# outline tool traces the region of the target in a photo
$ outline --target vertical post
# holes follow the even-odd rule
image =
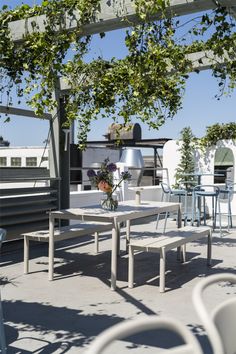
[[[153,148],[154,150],[154,163],[153,178],[153,185],[156,185],[156,181],[157,165],[157,151],[155,147]]]
[[[49,217],[49,245],[48,252],[49,264],[48,277],[51,282],[53,280],[54,272],[54,230],[55,232],[54,227],[55,221],[54,217],[53,217],[50,212]]]
[[[64,149],[66,136],[62,129],[62,124],[66,121],[65,110],[65,105],[66,97],[60,97],[59,85],[57,81],[55,85],[54,98],[57,102],[57,106],[52,113],[52,119],[50,123],[50,132],[49,159],[50,177],[61,179],[50,184],[55,187],[55,183],[57,183],[58,193],[58,209],[64,209],[69,207],[70,197],[70,146],[68,146],[67,150]]]
[[[61,209],[65,209],[70,207],[70,136],[67,140],[67,149],[65,149],[66,135],[62,130],[63,126],[63,125],[66,121],[65,109],[66,99],[67,99],[65,96],[59,99],[60,114],[59,145],[60,162],[61,178],[60,182],[61,200]],[[68,221],[63,220],[63,225],[68,224]]]

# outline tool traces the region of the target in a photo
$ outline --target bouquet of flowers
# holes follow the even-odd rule
[[[117,166],[113,163],[109,163],[109,158],[106,158],[102,164],[101,163],[101,168],[96,173],[93,169],[88,170],[87,174],[92,184],[93,185],[98,189],[106,193],[106,199],[103,200],[102,205],[105,209],[115,210],[116,209],[118,205],[118,201],[113,199],[112,195],[115,191],[121,185],[122,181],[127,180],[131,178],[131,174],[127,171],[122,173],[121,174],[120,178],[117,184],[114,181],[114,177],[113,173],[117,170]]]

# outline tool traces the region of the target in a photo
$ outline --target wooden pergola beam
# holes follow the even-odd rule
[[[210,51],[201,51],[193,53],[187,55],[187,60],[188,58],[191,62],[192,60],[193,71],[196,70],[201,71],[210,69],[213,64],[217,62],[223,64],[224,61],[223,58],[216,57],[213,53],[213,52],[209,50]],[[69,93],[71,87],[70,86],[67,79],[63,77],[59,79],[59,84],[61,96],[62,95]],[[86,78],[86,82],[88,83],[90,78]]]
[[[50,120],[52,119],[52,115],[48,113],[45,113],[41,116],[37,116],[34,111],[26,109],[24,109],[13,107],[9,107],[0,105],[0,113],[3,114],[20,116],[32,118],[36,118]]]
[[[134,0],[121,0],[114,3],[111,1],[101,0],[100,12],[97,12],[94,21],[83,27],[81,31],[81,36],[99,33],[129,27],[140,22],[140,18],[136,15],[134,3]],[[8,24],[11,31],[13,40],[16,42],[24,41],[25,35],[39,31],[44,32],[47,20],[45,15],[41,15],[22,20],[14,21]],[[172,16],[180,16],[212,9],[216,8],[216,2],[213,0],[170,0],[170,4],[169,11]],[[61,25],[56,27],[55,30],[65,29],[72,32],[77,26],[77,20],[79,16],[78,12],[75,11],[73,17],[65,13],[65,17]],[[219,0],[220,5],[228,8],[232,10],[232,14],[236,12],[236,7],[235,0]],[[151,18],[154,20],[160,18],[158,13]]]

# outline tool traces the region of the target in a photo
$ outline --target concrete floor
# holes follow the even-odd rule
[[[47,244],[32,243],[31,251],[30,274],[23,275],[23,241],[18,241],[3,245],[1,260],[1,271],[2,283],[1,290],[8,349],[8,353],[57,353],[83,353],[89,344],[100,332],[125,319],[132,319],[153,314],[174,317],[190,328],[198,338],[205,354],[211,354],[211,349],[203,328],[194,310],[191,298],[192,290],[201,277],[226,271],[236,273],[236,230],[232,229],[222,237],[216,231],[213,238],[213,260],[211,269],[206,264],[206,241],[192,243],[187,247],[188,253],[188,260],[184,265],[176,261],[176,251],[170,251],[167,255],[166,285],[167,291],[160,295],[158,286],[159,254],[138,253],[135,258],[135,286],[132,290],[127,288],[127,258],[124,237],[121,241],[121,256],[118,260],[118,274],[117,291],[110,291],[110,258],[111,236],[103,233],[100,237],[100,253],[95,256],[93,238],[85,237],[75,240],[64,241],[57,244],[55,263],[55,281],[49,282],[47,278]],[[162,330],[161,332],[151,332],[134,336],[130,339],[116,342],[109,353],[124,353],[128,352],[143,353],[157,353],[156,345],[163,348],[167,348],[169,344],[178,343],[178,338]],[[206,300],[210,308],[226,297],[236,293],[236,287],[226,287],[221,285],[213,286],[207,294]],[[143,220],[144,224],[137,224],[132,227],[133,232],[155,229],[155,220]],[[168,221],[168,228],[174,227],[173,221]]]

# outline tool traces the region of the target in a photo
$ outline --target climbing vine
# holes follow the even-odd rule
[[[45,111],[50,111],[56,107],[54,89],[58,82],[58,77],[65,77],[71,87],[66,103],[67,126],[73,121],[78,120],[80,146],[84,146],[92,120],[104,117],[112,117],[114,121],[127,125],[135,118],[139,119],[151,128],[158,129],[168,119],[173,118],[182,105],[182,99],[189,70],[194,70],[194,63],[185,55],[197,51],[203,51],[203,56],[208,56],[211,50],[213,76],[217,78],[220,88],[217,98],[234,89],[236,81],[236,60],[234,55],[236,48],[235,20],[226,8],[218,6],[213,10],[184,23],[170,14],[168,0],[135,0],[136,11],[141,20],[141,24],[135,25],[131,23],[126,33],[125,43],[129,52],[126,58],[106,60],[99,58],[89,63],[84,62],[84,56],[89,49],[90,36],[82,36],[83,26],[91,22],[99,8],[100,0],[49,0],[33,7],[23,5],[11,10],[4,5],[0,17],[0,76],[1,80],[0,91],[3,97],[7,96],[7,104],[12,105],[12,90],[15,86],[19,100],[24,94],[28,94],[28,102],[39,116]],[[9,22],[46,14],[45,31],[39,31],[37,22],[32,21],[31,26],[34,30],[34,34],[28,34],[21,43],[14,43],[8,26]],[[64,25],[65,15],[75,18],[75,10],[80,15],[76,17],[77,27],[69,32]],[[152,21],[153,16],[157,11],[160,15],[158,20]],[[197,61],[201,64],[202,58]],[[65,61],[69,55],[70,60]]]
[[[236,123],[234,122],[230,122],[225,124],[221,124],[217,123],[207,127],[205,135],[200,139],[199,140],[199,146],[204,149],[216,145],[218,141],[223,140],[232,140],[236,141]]]

